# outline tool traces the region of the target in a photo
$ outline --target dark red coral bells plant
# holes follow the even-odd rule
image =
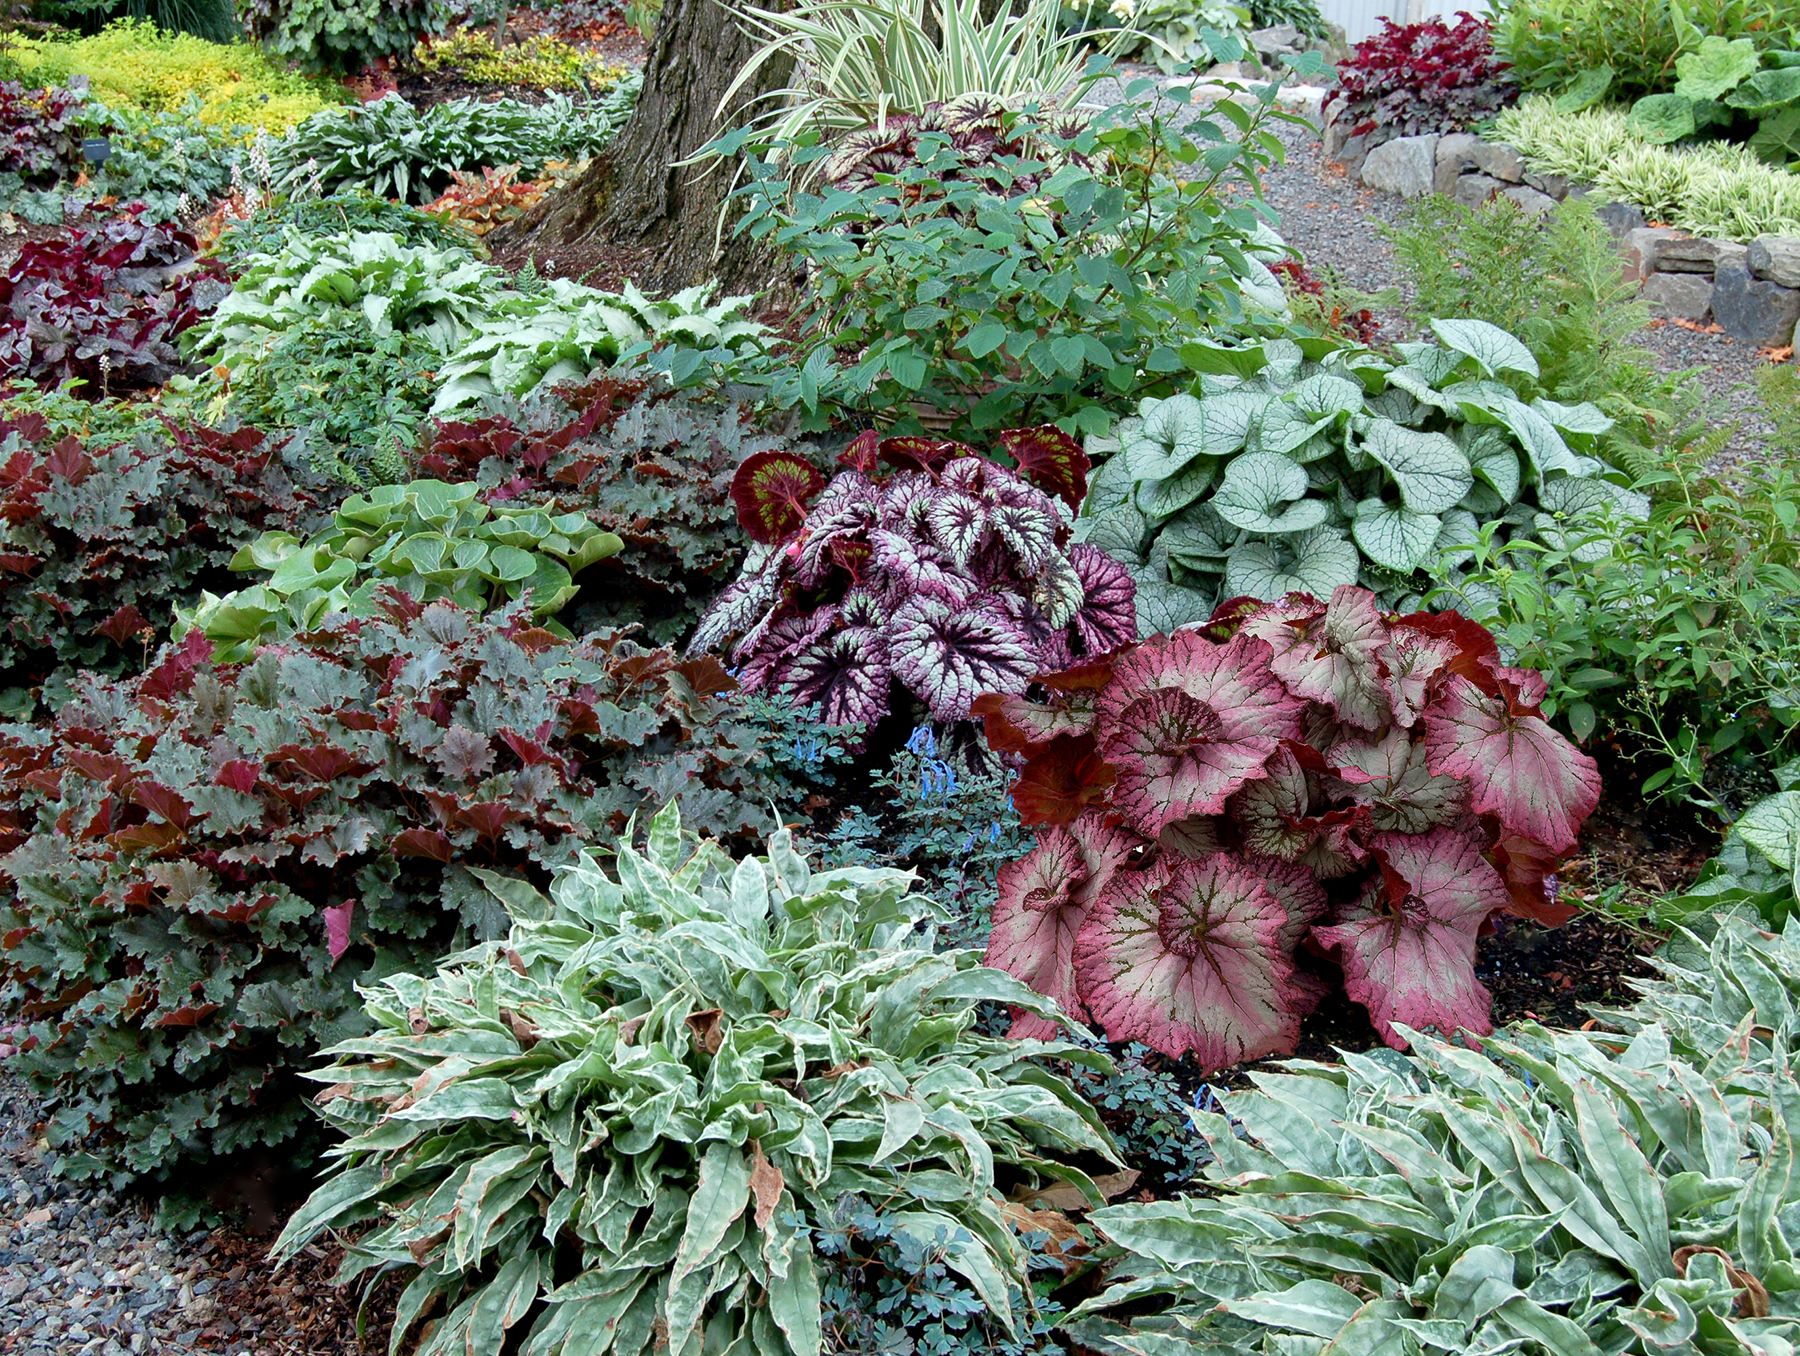
[[[1034,674],[1110,650],[1135,637],[1134,584],[1124,569],[1096,547],[1071,542],[1073,510],[1085,492],[1087,459],[1073,438],[1051,427],[1005,432],[1001,443],[1019,469],[987,459],[964,445],[920,437],[860,437],[840,459],[843,469],[828,483],[800,456],[778,451],[746,459],[732,486],[742,525],[756,544],[742,574],[701,621],[689,652],[728,647],[744,688],[787,694],[820,710],[829,724],[876,723],[887,713],[894,681],[920,698],[936,720],[962,719],[981,692],[1023,693]]]
[[[1559,924],[1574,912],[1554,902],[1548,879],[1600,796],[1597,766],[1541,718],[1542,677],[1505,666],[1488,631],[1454,614],[1384,615],[1370,592],[1346,585],[1326,603],[1298,594],[1271,605],[1227,603],[1207,626],[1154,637],[1063,672],[1037,676],[1038,694],[986,693],[973,704],[995,750],[1024,757],[1013,795],[1024,821],[1038,826],[1037,846],[1002,871],[988,959],[1107,1032],[1215,1067],[1293,1050],[1302,1018],[1327,992],[1332,967],[1390,1045],[1405,1045],[1399,1027],[1488,1033],[1491,998],[1474,974],[1476,936],[1499,913]],[[1049,1023],[1022,1015],[1014,1034],[1047,1036]]]

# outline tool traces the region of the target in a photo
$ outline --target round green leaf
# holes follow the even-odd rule
[[[1357,583],[1361,564],[1357,547],[1338,529],[1324,526],[1270,540],[1246,542],[1231,553],[1226,563],[1226,593],[1233,596],[1247,595],[1271,602],[1293,592],[1305,592],[1319,598],[1329,598],[1337,586]]]
[[[1309,483],[1306,470],[1289,459],[1271,452],[1252,452],[1239,455],[1226,468],[1223,481],[1209,504],[1222,518],[1234,526],[1256,533],[1291,533],[1318,526],[1329,513],[1324,501],[1306,499]]]
[[[1540,376],[1539,365],[1527,347],[1510,333],[1490,323],[1473,319],[1433,319],[1430,327],[1448,348],[1474,359],[1487,375],[1492,376],[1501,371],[1515,371],[1534,377]]]
[[[1378,498],[1368,498],[1357,505],[1352,532],[1356,544],[1375,566],[1401,574],[1411,573],[1429,558],[1442,527],[1438,516],[1413,511],[1401,504],[1385,502]]]
[[[1634,104],[1627,118],[1627,129],[1643,140],[1655,144],[1669,144],[1694,135],[1696,128],[1694,101],[1687,96],[1671,93],[1646,96]]]
[[[1422,514],[1440,514],[1461,500],[1475,481],[1468,459],[1454,441],[1446,435],[1409,429],[1382,418],[1372,421],[1363,441],[1364,450],[1390,473],[1400,492],[1402,501],[1412,511]]]

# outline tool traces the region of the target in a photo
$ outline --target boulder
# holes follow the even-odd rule
[[[1543,174],[1527,171],[1525,175],[1525,184],[1559,202],[1567,197],[1572,186],[1570,180],[1560,175]]]
[[[1480,144],[1480,138],[1468,133],[1454,133],[1441,136],[1437,145],[1434,191],[1443,196],[1453,196],[1456,192],[1458,179],[1465,170],[1475,168],[1474,148]]]
[[[1721,246],[1729,243],[1716,239],[1678,234],[1660,244],[1656,253],[1655,271],[1671,273],[1680,272],[1713,274],[1717,262]]]
[[[1792,288],[1800,288],[1800,237],[1760,236],[1748,246],[1748,262],[1751,273],[1756,278]]]
[[[1253,50],[1260,55],[1273,59],[1285,53],[1299,51],[1305,43],[1298,28],[1291,24],[1278,24],[1249,32],[1248,41]]]
[[[1556,199],[1538,190],[1522,184],[1518,184],[1502,188],[1501,195],[1515,202],[1531,217],[1542,217],[1554,210],[1557,204]]]
[[[1362,182],[1369,187],[1408,198],[1422,197],[1432,192],[1435,184],[1437,133],[1418,136],[1395,138],[1371,149],[1364,160],[1361,175]]]
[[[1715,271],[1712,302],[1714,319],[1732,336],[1759,347],[1779,347],[1789,343],[1800,320],[1800,290],[1753,276],[1746,262],[1721,263]]]
[[[1625,276],[1628,281],[1644,281],[1657,272],[1657,256],[1664,242],[1678,238],[1679,233],[1671,228],[1646,226],[1627,231],[1622,245],[1625,256]]]
[[[1462,175],[1455,184],[1454,197],[1458,203],[1470,206],[1479,206],[1487,202],[1497,193],[1508,187],[1504,182],[1481,173]]]
[[[1711,313],[1714,293],[1714,283],[1702,275],[1692,274],[1653,274],[1643,285],[1643,297],[1658,316],[1704,322]]]
[[[1642,209],[1633,204],[1608,201],[1595,209],[1595,216],[1612,231],[1615,236],[1623,239],[1628,237],[1630,233],[1647,225],[1647,218]],[[1581,190],[1571,189],[1571,197],[1580,194]]]
[[[1475,152],[1477,166],[1483,173],[1510,183],[1524,183],[1526,171],[1524,161],[1516,149],[1505,144],[1482,142]]]

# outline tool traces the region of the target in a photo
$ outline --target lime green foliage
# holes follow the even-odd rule
[[[1633,132],[1625,112],[1603,108],[1561,113],[1551,99],[1529,99],[1500,114],[1495,123],[1496,137],[1517,147],[1536,169],[1596,186],[1603,195],[1641,206],[1650,218],[1696,234],[1746,241],[1760,234],[1800,234],[1800,177],[1760,161],[1749,147],[1716,142],[1676,148],[1650,144]]]
[[[627,68],[610,62],[597,53],[583,51],[551,35],[537,35],[524,42],[497,48],[489,29],[462,28],[440,38],[421,41],[415,50],[415,58],[424,72],[451,75],[470,84],[568,91],[586,88],[595,94],[611,87],[623,77]]]
[[[1645,789],[1677,791],[1705,803],[1730,800],[1723,788],[1741,781],[1743,765],[1791,757],[1800,712],[1800,447],[1774,447],[1755,475],[1727,479],[1706,468],[1717,449],[1717,438],[1670,450],[1636,482],[1657,500],[1646,523],[1568,523],[1560,536],[1503,550],[1483,539],[1455,604],[1495,630],[1518,664],[1543,671],[1551,684],[1544,710],[1561,716],[1580,740],[1597,731],[1632,731],[1658,758]]]
[[[487,395],[504,394],[520,397],[541,386],[582,380],[595,370],[647,352],[653,346],[679,343],[687,350],[681,363],[669,373],[678,386],[714,366],[728,370],[738,356],[760,352],[767,327],[746,317],[753,296],[732,296],[710,303],[715,284],[695,285],[660,301],[646,298],[628,280],[621,295],[606,294],[560,279],[550,279],[535,292],[496,299],[495,318],[483,324],[446,359],[438,375],[441,385],[430,412],[439,417],[478,403]]]
[[[1584,73],[1607,68],[1611,74],[1611,97],[1628,100],[1672,90],[1678,81],[1680,54],[1696,47],[1704,37],[1747,38],[1762,46],[1779,45],[1785,32],[1796,23],[1791,6],[1782,0],[1505,0],[1494,22],[1493,44],[1502,57],[1513,64],[1516,78],[1528,90],[1562,92]]]
[[[452,956],[433,976],[398,975],[366,991],[375,1035],[337,1047],[320,1107],[345,1134],[331,1178],[287,1224],[276,1251],[289,1258],[322,1232],[370,1223],[339,1279],[399,1266],[415,1276],[398,1303],[399,1338],[441,1299],[443,1316],[423,1338],[419,1356],[500,1351],[508,1328],[520,1350],[571,1352],[592,1333],[611,1333],[616,1350],[664,1349],[694,1356],[817,1356],[822,1346],[819,1281],[808,1232],[855,1192],[921,1239],[947,1234],[946,1259],[1009,1334],[1024,1326],[1025,1252],[1001,1213],[997,1171],[1026,1184],[1067,1180],[1098,1205],[1092,1182],[1065,1156],[1117,1161],[1093,1108],[1029,1058],[1046,1053],[1104,1069],[1106,1058],[1074,1044],[1006,1041],[974,1033],[982,1001],[1041,1009],[1046,1001],[965,951],[933,953],[931,928],[942,916],[902,872],[851,868],[814,874],[781,830],[764,856],[735,861],[715,844],[684,841],[673,806],[654,819],[643,853],[621,841],[614,880],[588,858],[559,873],[548,899],[506,881],[498,892],[514,920],[505,941]]]
[[[1252,1075],[1257,1089],[1224,1094],[1224,1113],[1196,1116],[1217,1156],[1207,1197],[1098,1210],[1089,1219],[1127,1252],[1106,1292],[1076,1310],[1067,1327],[1091,1347],[1215,1356],[1231,1352],[1430,1352],[1549,1351],[1561,1356],[1657,1356],[1672,1349],[1712,1356],[1785,1349],[1800,1332],[1800,1275],[1789,1238],[1800,1229],[1793,1137],[1800,1134],[1800,1091],[1787,1064],[1797,1033],[1793,1001],[1762,965],[1750,960],[1708,979],[1720,990],[1718,1015],[1744,1009],[1740,1022],[1641,1023],[1632,1039],[1523,1026],[1476,1052],[1417,1036],[1414,1057],[1344,1055],[1342,1065],[1292,1061],[1281,1072]],[[1174,1300],[1154,1316],[1131,1317],[1149,1296]],[[1796,971],[1790,943],[1783,978]],[[1131,1347],[1120,1318],[1141,1337]]]
[[[203,127],[220,134],[233,129],[262,129],[277,135],[345,97],[329,85],[292,74],[281,63],[246,43],[214,43],[183,33],[164,32],[141,20],[120,20],[92,37],[56,40],[11,36],[9,54],[29,81],[66,86],[71,76],[84,75],[91,81],[92,98],[105,105],[148,113],[182,113],[194,99],[193,118]]]
[[[531,501],[482,502],[477,485],[425,480],[402,485],[382,485],[344,501],[329,529],[305,542],[285,532],[267,532],[241,549],[230,563],[233,571],[270,570],[263,583],[217,598],[207,594],[192,613],[181,615],[182,630],[197,626],[215,644],[219,661],[244,660],[262,643],[285,632],[308,630],[327,614],[376,615],[379,590],[391,584],[421,602],[446,598],[480,613],[528,595],[537,617],[552,616],[579,591],[570,576],[622,549],[622,541],[579,513],[557,513]]]
[[[1689,441],[1705,393],[1691,373],[1665,374],[1652,354],[1633,342],[1650,320],[1635,283],[1626,282],[1616,241],[1586,200],[1572,200],[1543,224],[1503,197],[1474,209],[1439,198],[1424,199],[1389,236],[1413,297],[1408,312],[1417,326],[1436,316],[1473,317],[1518,335],[1538,361],[1541,388],[1552,399],[1565,404],[1594,403],[1615,421],[1599,442],[1605,457],[1634,474],[1654,466],[1657,448]]]

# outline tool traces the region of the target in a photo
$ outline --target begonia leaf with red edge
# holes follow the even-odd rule
[[[1099,755],[1092,735],[1070,736],[1062,734],[1029,749],[1024,766],[1011,788],[1013,803],[1022,823],[1028,826],[1067,825],[1091,806],[1104,802],[1116,778],[1116,770]]]
[[[797,534],[806,519],[808,506],[827,484],[826,477],[807,458],[796,452],[776,449],[757,452],[741,462],[730,484],[741,527],[752,540],[767,545],[782,544]]]
[[[1072,512],[1078,512],[1086,496],[1091,462],[1078,440],[1053,425],[1006,430],[999,434],[1002,447],[1014,460],[1027,480],[1061,499]]]
[[[1392,717],[1381,662],[1381,652],[1388,643],[1388,631],[1373,594],[1350,584],[1335,589],[1329,603],[1321,605],[1303,595],[1292,595],[1245,622],[1242,633],[1264,639],[1272,648],[1271,669],[1292,694],[1328,706],[1339,720],[1372,731],[1382,728]]]
[[[1020,693],[1025,689],[1037,664],[1024,634],[1000,610],[981,603],[954,609],[935,596],[914,597],[896,612],[889,629],[889,655],[893,672],[925,700],[937,720],[967,719],[973,701],[984,692]]]
[[[1554,888],[1556,872],[1561,860],[1560,854],[1552,853],[1540,844],[1516,834],[1504,832],[1486,855],[1505,881],[1509,900],[1508,912],[1547,927],[1560,927],[1581,912],[1578,907],[1557,900]]]
[[[1092,906],[1076,943],[1076,970],[1090,1013],[1111,1040],[1137,1040],[1173,1057],[1191,1053],[1204,1068],[1218,1068],[1269,1055],[1291,1053],[1298,1036],[1299,1020],[1290,1000],[1294,969],[1279,940],[1290,919],[1287,909],[1244,864],[1220,853],[1195,861],[1163,856],[1141,870],[1118,870]]]

